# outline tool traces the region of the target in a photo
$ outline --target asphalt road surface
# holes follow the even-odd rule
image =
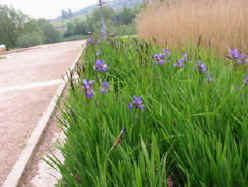
[[[24,147],[34,128],[42,116],[43,112],[45,111],[54,95],[62,80],[62,76],[72,65],[77,56],[81,50],[84,41],[75,41],[56,44],[37,46],[39,47],[30,48],[23,51],[8,54],[6,59],[1,59],[0,62],[0,167],[0,186],[1,186],[17,159]]]

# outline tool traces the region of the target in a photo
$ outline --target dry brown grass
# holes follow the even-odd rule
[[[164,0],[167,1],[159,5],[155,3],[144,10],[141,14],[138,20],[138,24],[137,28],[139,36],[147,40],[155,39],[161,44],[168,44],[169,47],[177,47],[188,44],[190,42],[196,44],[200,41],[202,46],[208,47],[211,46],[216,50],[223,53],[229,48],[238,48],[244,52],[248,52],[248,0],[168,0]]]

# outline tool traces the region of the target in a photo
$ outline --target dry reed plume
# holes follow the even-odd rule
[[[138,20],[138,24],[137,28],[139,36],[147,40],[155,39],[158,43],[163,45],[165,44],[171,47],[178,47],[191,43],[196,44],[200,42],[202,46],[208,47],[212,47],[219,52],[226,52],[228,48],[238,48],[247,54],[248,50],[248,0],[165,0],[162,4],[154,3],[146,8],[141,14]]]

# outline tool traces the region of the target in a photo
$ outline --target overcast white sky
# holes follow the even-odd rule
[[[29,15],[34,18],[54,18],[60,15],[62,9],[67,9],[69,8],[73,10],[78,10],[92,4],[96,3],[99,0],[0,0],[0,4],[7,4],[15,8],[16,9],[20,10],[25,14]]]

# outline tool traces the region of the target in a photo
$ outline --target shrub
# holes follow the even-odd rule
[[[127,25],[122,25],[114,27],[112,27],[112,30],[111,28],[110,33],[112,33],[119,36],[128,35],[132,35],[136,34],[136,29],[134,24],[131,24]]]
[[[34,32],[30,33],[22,34],[22,35],[18,37],[17,42],[16,42],[18,47],[23,48],[31,47],[32,46],[39,45],[43,43],[43,35],[42,37],[41,33],[37,32]]]

